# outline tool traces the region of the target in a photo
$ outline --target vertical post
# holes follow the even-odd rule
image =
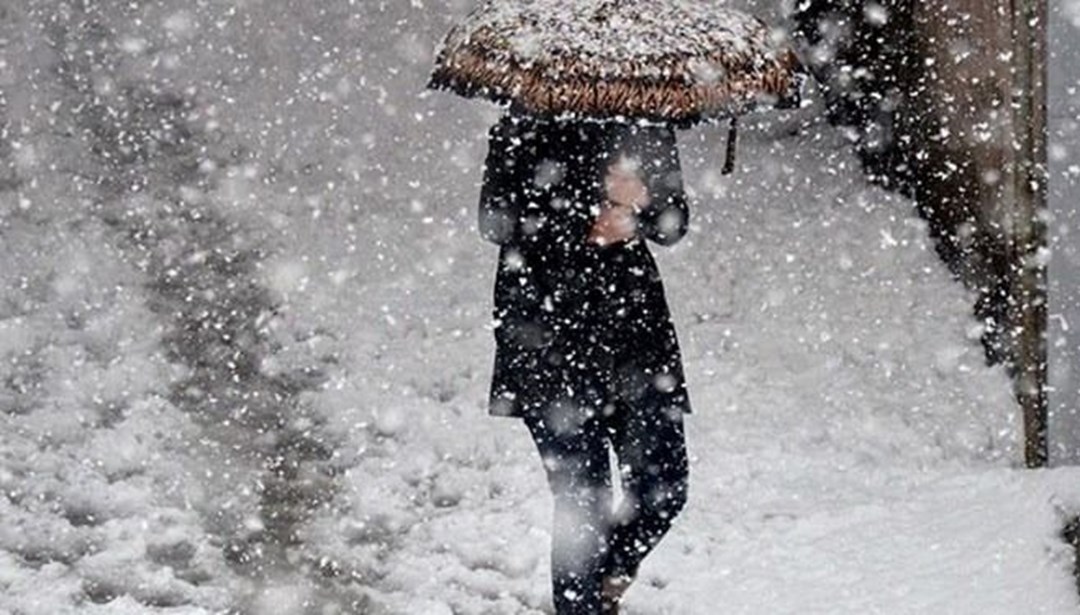
[[[1047,387],[1047,301],[1046,272],[1049,253],[1046,234],[1047,213],[1046,144],[1046,0],[1010,0],[1012,12],[1013,74],[1012,116],[1014,165],[1011,191],[1015,201],[1010,235],[1011,285],[1010,299],[1011,325],[1015,334],[1014,370],[1016,395],[1024,414],[1025,461],[1029,468],[1044,467],[1048,461],[1047,430],[1048,418]]]

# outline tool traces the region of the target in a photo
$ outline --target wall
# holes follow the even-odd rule
[[[961,281],[979,294],[972,311],[984,323],[983,341],[989,362],[1004,362],[1014,375],[1016,396],[1031,424],[1028,433],[1041,435],[1040,418],[1046,408],[1046,304],[1043,196],[1040,172],[1046,151],[1043,132],[1028,128],[1045,126],[1041,64],[1044,54],[1039,28],[1045,20],[1013,17],[1014,12],[1031,5],[1013,0],[813,0],[799,4],[794,16],[796,29],[808,44],[806,56],[823,84],[831,120],[854,127],[856,143],[870,177],[913,197],[929,223],[939,254]],[[1027,459],[1035,466],[1045,461],[1041,443],[1033,439]]]

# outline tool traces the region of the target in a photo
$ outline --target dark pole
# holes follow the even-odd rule
[[[1047,8],[1046,0],[1011,0],[1014,63],[1013,78],[1012,122],[1014,129],[1013,151],[1015,155],[1012,190],[1015,201],[1011,232],[1012,289],[1010,300],[1013,313],[1012,321],[1016,345],[1014,370],[1016,394],[1024,414],[1025,461],[1029,468],[1045,467],[1048,463],[1047,426],[1048,422],[1046,333],[1047,327],[1047,295],[1046,272],[1049,253],[1046,234],[1047,207],[1046,188],[1046,30]]]

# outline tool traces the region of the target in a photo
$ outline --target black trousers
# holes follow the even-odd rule
[[[688,465],[681,409],[661,406],[648,394],[637,401],[610,404],[594,410],[570,406],[548,408],[545,412],[523,417],[540,454],[554,498],[554,523],[551,548],[551,566],[554,606],[557,615],[594,615],[600,612],[600,591],[603,577],[614,575],[636,575],[640,563],[664,536],[687,499]],[[618,510],[613,510],[609,444],[616,454],[624,498]]]

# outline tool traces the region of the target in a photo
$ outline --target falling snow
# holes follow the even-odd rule
[[[489,128],[502,113],[495,106],[422,91],[437,40],[473,6],[467,2],[241,2],[71,3],[19,0],[0,9],[0,603],[2,614],[250,613],[254,614],[359,613],[461,615],[550,613],[551,496],[537,451],[521,422],[486,414],[495,331],[490,309],[497,253],[479,234],[475,218]],[[908,198],[868,183],[844,130],[829,124],[814,96],[806,108],[746,120],[735,174],[721,175],[726,135],[710,126],[678,132],[682,176],[692,206],[689,233],[675,246],[652,245],[679,336],[694,413],[685,417],[690,465],[689,501],[628,592],[624,612],[634,615],[740,613],[1065,615],[1080,606],[1061,527],[1080,511],[1077,469],[1022,471],[1022,423],[1004,367],[987,366],[972,293],[956,282],[936,253],[927,225]],[[568,169],[551,163],[535,173],[540,187],[562,182]],[[884,4],[867,3],[863,18],[876,25],[892,19]],[[1075,150],[1060,144],[1051,157],[1065,169],[1075,167]],[[1063,15],[1080,29],[1080,2],[1063,2]]]

